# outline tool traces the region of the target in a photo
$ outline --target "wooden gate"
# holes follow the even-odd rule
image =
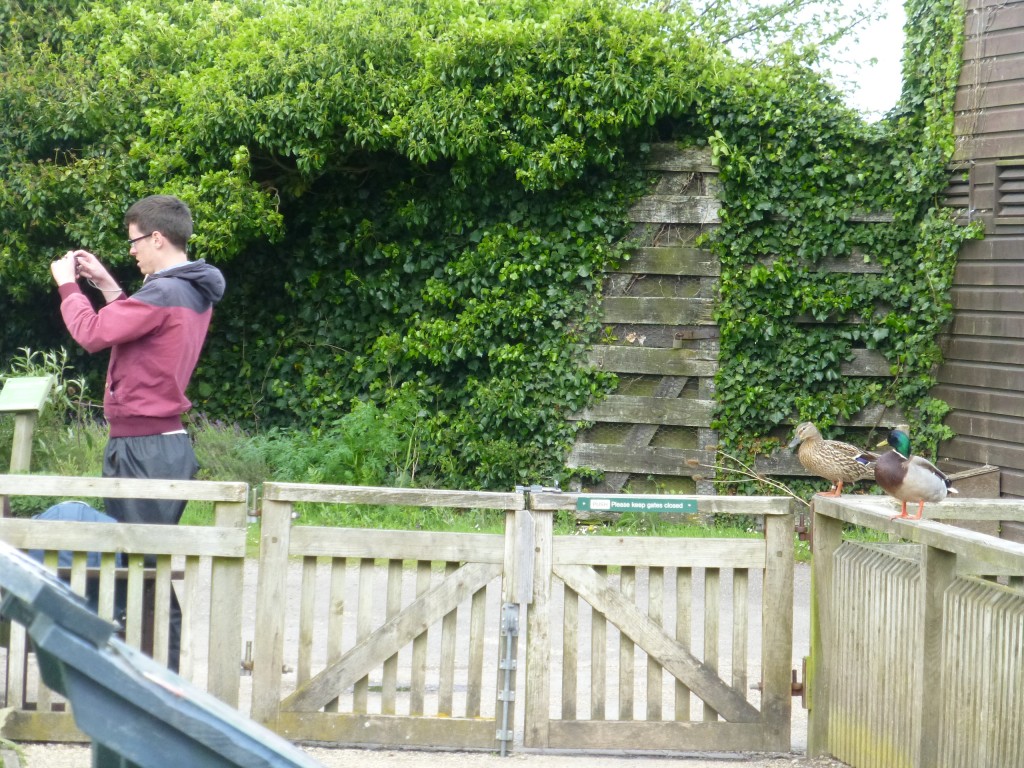
[[[513,742],[515,701],[522,699],[526,748],[786,751],[790,742],[793,551],[790,501],[780,498],[646,497],[657,504],[692,504],[698,514],[738,514],[765,521],[763,538],[729,540],[552,536],[554,511],[573,508],[577,495],[530,492],[509,494],[280,484],[264,486],[253,684],[253,717],[295,741],[497,750]],[[291,525],[298,502],[495,509],[507,511],[505,536],[341,529]],[[526,685],[516,689],[517,627],[499,626],[499,617],[517,616],[527,606]],[[577,712],[579,648],[590,647],[590,697],[586,715]],[[761,669],[747,669],[751,642],[761,642]],[[555,580],[566,586],[560,595],[562,621],[553,620]],[[633,667],[646,657],[646,673],[637,681]],[[699,642],[690,643],[691,625],[703,627]],[[552,665],[561,659],[558,687],[552,684]],[[606,650],[616,634],[619,639],[614,654]],[[691,695],[701,704],[691,717]],[[759,632],[751,615],[760,614]],[[580,620],[590,609],[591,623]]]
[[[257,603],[252,716],[291,740],[359,744],[498,749],[501,734],[512,729],[511,697],[503,692],[515,689],[514,664],[503,666],[500,620],[503,606],[512,602],[516,513],[524,508],[524,494],[273,484],[264,485],[261,551]],[[299,502],[506,510],[509,535],[362,530],[291,525],[294,505]],[[289,579],[300,584],[298,604],[288,600]],[[298,626],[297,635],[288,636],[288,626]]]
[[[527,626],[525,745],[532,748],[662,750],[788,751],[790,747],[793,580],[793,519],[787,498],[692,497],[695,513],[764,516],[763,539],[691,539],[552,536],[552,514],[557,510],[575,510],[579,496],[564,494],[532,494],[529,506],[535,518],[535,553],[533,595]],[[615,504],[642,504],[650,508],[684,501],[678,496],[644,497],[615,495]],[[748,643],[760,637],[761,670],[747,669]],[[760,604],[760,633],[750,622]],[[720,596],[729,589],[732,599],[720,610]],[[719,652],[730,645],[726,658]]]

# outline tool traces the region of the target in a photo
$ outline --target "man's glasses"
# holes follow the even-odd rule
[[[144,239],[152,236],[155,232],[152,232],[133,238],[128,239],[129,248],[138,242]]]

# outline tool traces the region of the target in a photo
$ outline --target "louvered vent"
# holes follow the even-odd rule
[[[944,204],[949,207],[967,210],[971,210],[971,177],[969,165],[951,167],[950,173],[949,184],[945,191]]]
[[[1024,224],[1024,159],[1016,159],[997,163],[996,186],[995,215],[999,224]]]

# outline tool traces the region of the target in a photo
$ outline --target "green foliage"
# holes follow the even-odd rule
[[[615,378],[585,365],[584,346],[600,334],[596,316],[602,277],[629,244],[627,210],[644,188],[640,173],[649,141],[710,143],[722,173],[723,223],[712,244],[723,263],[718,422],[725,445],[740,454],[765,445],[785,417],[812,418],[825,426],[872,403],[899,404],[914,414],[915,445],[932,446],[942,435],[940,405],[927,399],[956,247],[964,235],[934,205],[951,147],[952,103],[963,15],[958,3],[910,0],[907,77],[902,105],[883,123],[866,126],[810,67],[836,34],[870,8],[823,1],[829,28],[792,22],[806,2],[780,2],[737,16],[737,3],[715,3],[698,14],[687,2],[634,6],[617,0],[314,0],[299,4],[278,0],[171,2],[167,0],[69,0],[42,4],[0,3],[11,20],[0,33],[0,98],[7,112],[0,135],[0,364],[22,345],[52,349],[65,341],[47,263],[73,245],[94,250],[129,289],[139,280],[123,242],[122,212],[138,197],[159,191],[186,199],[197,221],[192,251],[223,268],[229,283],[193,382],[198,449],[209,472],[320,481],[507,488],[516,483],[565,481],[564,457],[579,425],[565,418],[611,390]],[[838,367],[858,348],[878,349],[891,361],[897,380],[839,378]],[[755,62],[738,62],[726,43],[775,30],[788,38]],[[825,275],[814,266],[835,256],[872,259],[883,267],[881,276]],[[74,350],[68,361],[95,387],[107,360]],[[869,226],[852,220],[859,212],[892,211],[893,222]],[[242,453],[227,423],[261,434]]]
[[[716,381],[717,427],[727,448],[747,458],[779,444],[768,436],[784,419],[812,420],[826,429],[873,403],[900,407],[909,415],[919,452],[930,453],[950,432],[940,423],[946,409],[928,396],[941,355],[937,336],[953,314],[948,295],[958,246],[977,231],[956,226],[952,211],[940,208],[939,195],[948,180],[946,165],[952,154],[952,101],[959,67],[964,9],[954,2],[910,4],[913,17],[904,66],[909,75],[900,105],[880,124],[868,125],[833,98],[815,74],[799,67],[752,71],[718,91],[709,130],[720,163],[723,192],[723,223],[710,242],[722,261],[722,293],[717,318],[721,331],[721,367]],[[879,350],[890,362],[894,379],[840,376],[839,369],[859,349]],[[881,274],[843,274],[817,268],[822,259],[835,258],[878,263]]]
[[[10,378],[51,376],[54,381],[47,403],[35,423],[32,442],[31,471],[57,475],[78,476],[99,475],[102,469],[103,452],[106,441],[106,427],[97,421],[98,409],[90,399],[85,381],[76,375],[69,364],[67,351],[63,349],[53,352],[23,348],[9,363],[6,371],[0,369],[0,389]],[[0,414],[0,467],[5,471],[10,466],[14,432],[14,419],[8,414]],[[11,500],[12,511],[18,515],[33,515],[56,503],[58,499],[38,498],[16,498]]]
[[[311,432],[273,428],[241,442],[237,439],[241,432],[235,427],[210,425],[199,433],[197,456],[210,479],[241,479],[246,476],[253,484],[267,480],[290,482],[402,487],[410,486],[417,478],[422,428],[415,411],[416,401],[398,399],[385,411],[369,401],[356,401],[349,413]],[[241,466],[250,467],[245,475],[232,474]]]

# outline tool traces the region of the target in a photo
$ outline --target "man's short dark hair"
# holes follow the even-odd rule
[[[124,223],[126,227],[133,224],[143,233],[147,234],[158,230],[165,238],[180,249],[185,250],[187,242],[193,231],[193,224],[190,210],[186,204],[178,198],[170,195],[152,195],[138,201],[129,208],[124,217]]]

